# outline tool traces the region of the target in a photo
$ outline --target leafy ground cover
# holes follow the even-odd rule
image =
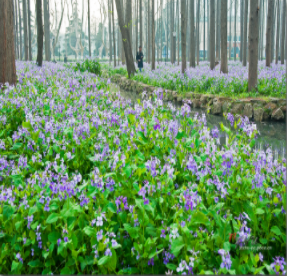
[[[149,64],[144,64],[144,71],[135,75],[133,79],[150,85],[176,91],[183,93],[191,91],[201,93],[208,93],[225,96],[242,98],[249,97],[274,97],[285,98],[286,88],[285,66],[272,64],[270,68],[266,67],[264,61],[259,61],[258,84],[258,91],[248,93],[248,67],[243,67],[240,62],[229,61],[229,74],[224,74],[220,73],[220,65],[217,66],[214,71],[210,70],[208,62],[201,62],[200,65],[195,68],[188,68],[184,74],[181,74],[181,70],[180,66],[162,63],[156,64],[156,70],[152,71]],[[108,69],[110,75],[116,74],[128,75],[125,69],[122,65],[114,69],[105,64],[103,67]]]
[[[163,274],[167,272],[175,274],[285,274],[286,228],[286,159],[275,160],[271,150],[264,151],[252,150],[257,130],[245,118],[235,122],[231,114],[227,115],[232,127],[238,131],[234,134],[222,124],[222,128],[229,136],[229,144],[221,149],[218,138],[218,128],[207,129],[205,116],[190,117],[190,108],[187,103],[179,110],[163,105],[161,89],[157,90],[155,100],[144,99],[133,107],[117,93],[115,101],[111,99],[108,83],[92,74],[76,72],[57,64],[47,63],[40,69],[31,63],[17,62],[18,82],[17,88],[8,87],[0,96],[0,273],[6,274]]]

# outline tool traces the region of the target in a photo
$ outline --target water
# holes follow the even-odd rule
[[[276,159],[279,156],[286,158],[286,123],[280,122],[275,122],[271,121],[269,122],[255,123],[259,132],[259,134],[256,140],[255,149],[266,150],[269,146],[273,151]],[[217,116],[206,113],[205,110],[193,108],[192,107],[191,112],[192,117],[197,113],[200,115],[205,114],[207,119],[207,126],[211,129],[217,126],[219,130],[221,121],[225,126],[230,127],[229,122],[222,116]],[[129,99],[134,103],[139,99],[141,99],[140,95],[134,92],[123,91],[119,89],[116,85],[112,84],[111,89],[112,93],[120,90],[122,98]],[[220,134],[220,142],[222,146],[227,143],[226,133],[221,131]],[[170,101],[175,107],[180,108],[182,104],[176,101]],[[165,105],[168,102],[164,101]]]

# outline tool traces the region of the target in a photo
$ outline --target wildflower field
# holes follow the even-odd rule
[[[286,159],[275,159],[271,150],[261,151],[254,149],[257,130],[245,117],[237,121],[229,114],[230,128],[220,125],[227,134],[229,143],[221,148],[218,137],[219,128],[207,129],[205,116],[190,117],[190,106],[186,103],[178,110],[169,105],[163,105],[161,89],[156,90],[154,99],[144,99],[133,106],[117,92],[115,101],[112,99],[108,81],[86,72],[76,72],[59,64],[45,63],[41,69],[32,63],[17,62],[18,83],[16,88],[8,87],[0,93],[0,274],[232,274],[286,274],[285,254],[286,250]],[[235,129],[237,134],[232,134],[231,129]]]
[[[285,98],[286,90],[286,73],[285,66],[280,64],[271,64],[270,68],[265,66],[265,61],[260,61],[258,65],[258,84],[257,91],[248,92],[248,66],[243,67],[241,62],[229,61],[228,65],[229,73],[227,74],[220,73],[220,63],[214,70],[210,70],[210,66],[209,62],[200,62],[199,66],[192,68],[191,67],[186,70],[185,74],[181,74],[181,66],[173,65],[170,63],[163,63],[165,62],[156,63],[156,69],[152,71],[150,64],[145,63],[143,72],[134,76],[133,79],[153,86],[176,91],[183,93],[192,91],[202,93],[208,93],[218,95],[233,97],[238,97],[242,98],[247,97],[272,97]],[[124,75],[128,74],[123,64],[114,69],[103,63],[105,69],[109,70],[110,76],[116,73]]]

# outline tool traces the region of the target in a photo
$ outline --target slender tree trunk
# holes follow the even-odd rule
[[[232,25],[231,27],[232,23],[232,0],[230,0],[230,18],[229,33],[229,60],[231,60],[232,44],[232,27],[231,29]]]
[[[142,14],[142,0],[139,0],[139,9],[140,25],[140,46],[144,46],[142,45],[143,43],[143,29]]]
[[[180,26],[179,28],[180,24],[180,5],[179,7],[180,3],[179,0],[177,0],[177,54],[178,64],[179,66],[180,58],[180,39],[179,41],[180,33]],[[191,27],[190,25],[190,29],[191,31]]]
[[[155,70],[155,17],[154,19],[155,15],[155,7],[154,0],[151,0],[152,8],[152,15],[151,13],[152,23],[151,21],[152,25],[152,59],[151,70]]]
[[[114,15],[114,5],[113,1],[115,0],[111,0],[112,10],[112,17],[113,33],[113,41],[114,57],[114,67],[116,67],[116,47],[115,34],[115,30]]]
[[[220,0],[217,0],[217,1],[216,5],[217,3],[216,18],[216,59],[218,62],[219,58],[220,41],[219,31],[220,27],[220,14],[219,16],[220,12]]]
[[[281,64],[284,64],[284,58],[285,60],[284,52],[285,54],[284,47],[285,38],[286,20],[286,0],[283,0],[282,10],[281,27],[281,34],[280,56]]]
[[[137,0],[136,3],[136,21],[135,36],[136,39],[135,44],[136,44],[135,49],[135,55],[137,51],[139,45],[138,44],[138,34],[139,36],[138,27],[138,21],[139,15],[138,17],[139,9],[139,0]]]
[[[251,0],[250,3],[250,7],[249,28],[249,59],[248,80],[248,91],[251,91],[257,87],[258,69],[258,38],[259,34],[258,21],[259,15],[258,4],[258,0]]]
[[[91,41],[90,26],[90,0],[88,0],[88,32],[89,48],[89,55],[91,58]],[[116,55],[116,53],[113,54]],[[114,27],[113,30],[114,32]],[[110,0],[112,1],[114,0]]]
[[[240,62],[244,61],[243,60],[243,42],[242,44],[243,38],[243,29],[244,13],[244,0],[240,0]]]
[[[15,56],[14,43],[14,39],[13,32],[14,34],[13,22],[13,2],[10,0],[2,0],[0,3],[0,46],[1,44],[0,51],[0,89],[1,85],[5,85],[5,83],[9,83],[9,85],[16,85],[16,75]]]
[[[227,18],[228,8],[227,10],[228,4],[228,0],[221,0],[221,66],[220,71],[223,73],[228,73],[228,65],[227,46]]]
[[[163,16],[162,12],[163,8],[163,4],[162,0],[160,0],[161,9],[160,14],[161,14],[160,17],[159,22],[160,20],[160,40],[161,44],[160,49],[160,58],[162,62],[162,56],[163,58],[162,53],[163,46],[162,31],[163,20],[162,16]]]
[[[210,3],[210,39],[210,68],[212,71],[215,67],[215,1],[211,0]]]
[[[186,25],[187,27],[186,20],[186,0],[181,0],[181,40],[182,58],[182,73],[185,73],[186,67]]]
[[[29,38],[29,60],[32,61],[32,37],[31,22],[31,15],[30,4],[30,0],[27,0],[28,6],[28,22]]]
[[[248,10],[248,0],[245,0],[244,7],[244,29],[243,46],[243,66],[246,66],[247,64],[247,26]]]
[[[203,58],[205,62],[206,58],[206,52],[205,54],[206,50],[205,42],[206,36],[206,25],[205,27],[206,23],[206,13],[205,15],[206,9],[205,10],[206,6],[206,0],[202,0],[204,1],[204,29],[203,33],[204,31],[203,38]]]
[[[112,46],[112,42],[111,35],[112,37],[111,26],[111,14],[110,9],[111,11],[111,6],[110,1],[111,1],[113,0],[108,0],[108,20],[109,36],[109,63],[111,66],[112,60],[112,51],[113,53]]]
[[[50,61],[50,30],[49,13],[49,0],[44,0],[44,23],[45,45],[45,57],[46,61]]]
[[[125,58],[124,43],[122,33],[121,31],[121,53],[122,65],[126,65],[124,64],[126,63]],[[120,0],[121,8],[122,6],[123,18],[124,22],[126,22],[125,19],[124,4],[123,0]],[[114,1],[119,1],[117,0],[116,0]]]
[[[235,0],[234,7],[235,5],[235,12],[234,27],[234,61],[236,61],[236,50],[237,46],[236,48],[237,42],[236,23],[237,16],[236,18],[237,12],[237,0]]]
[[[19,25],[20,41],[20,58],[18,59],[22,60],[23,58],[23,52],[22,37],[22,24],[21,15],[21,11],[20,0],[18,0],[19,14]]]
[[[196,68],[195,67],[195,42],[194,37],[195,39],[194,28],[194,0],[189,0],[190,2],[190,36],[190,67]]]
[[[132,44],[133,44],[132,41],[133,41],[132,38],[133,35],[132,34],[132,4],[133,1],[131,0],[126,0],[126,11],[125,16],[126,24],[128,28],[129,34],[130,39],[131,49],[133,49]],[[132,51],[131,52],[132,54]]]
[[[167,20],[167,24],[166,33],[167,31],[166,40],[166,48],[167,54],[166,52],[167,60],[168,62],[169,54],[168,56],[169,52],[168,45],[170,44],[168,43],[169,37],[169,18],[168,14],[169,16],[168,9],[168,1],[166,7]]]
[[[271,61],[271,38],[272,20],[272,14],[273,10],[272,8],[273,4],[273,0],[268,0],[268,11],[267,24],[266,41],[266,66],[269,67],[270,67]]]
[[[15,13],[16,29],[16,40],[17,44],[16,42],[17,48],[16,48],[17,50],[17,59],[20,59],[19,48],[19,44],[18,29],[18,15],[17,0],[14,0],[15,2],[14,1],[15,5]]]
[[[199,65],[199,59],[200,61],[199,52],[200,38],[199,34],[199,30],[200,14],[200,0],[197,0],[197,65]]]
[[[42,12],[42,1],[40,0],[36,0],[37,18],[37,47],[38,51],[37,56],[37,65],[41,67],[42,66],[43,56],[43,31]]]
[[[26,0],[22,0],[23,6],[23,17],[24,33],[24,43],[25,61],[28,61],[29,58],[28,54],[29,50],[28,45],[28,41],[27,24],[27,11]]]
[[[275,25],[276,19],[275,21],[276,15],[276,0],[273,0],[272,13],[272,19],[271,36],[271,63],[273,62],[274,58],[274,48],[275,40],[274,42],[275,38],[274,40],[275,34]]]
[[[275,59],[275,63],[278,64],[279,48],[279,37],[280,31],[279,33],[280,29],[280,5],[279,0],[277,0],[277,19],[276,40],[276,48]]]
[[[130,39],[129,32],[127,28],[125,28],[125,23],[123,15],[123,10],[120,2],[116,0],[116,5],[119,23],[119,24],[121,31],[123,42],[123,48],[124,48],[127,66],[127,69],[129,77],[134,74],[135,74],[136,70],[135,71],[135,66],[132,53],[132,49]],[[129,1],[128,0],[127,5],[129,5]],[[126,9],[129,10],[129,8]]]
[[[12,3],[13,7],[13,24],[14,34],[13,32],[14,36],[14,44],[15,58],[16,60],[17,54],[17,47],[16,32],[16,15],[15,17],[16,12],[15,7],[14,0],[13,1]]]
[[[173,0],[170,0],[170,8],[169,6],[170,14],[170,38],[171,38],[170,40],[171,60],[172,65],[174,62],[174,47],[173,43],[174,41],[173,37],[174,25],[173,8]]]
[[[209,62],[210,60],[210,35],[209,37],[210,33],[210,18],[209,20],[210,16],[210,0],[207,0],[207,16],[208,14],[207,19],[207,58]]]

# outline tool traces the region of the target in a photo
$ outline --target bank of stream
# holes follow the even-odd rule
[[[266,150],[269,146],[273,150],[275,158],[286,156],[286,122],[278,122],[270,121],[268,122],[253,122],[256,124],[259,134],[256,140],[255,149],[259,149]],[[221,121],[225,126],[229,127],[230,125],[228,121],[223,117],[210,114],[207,114],[205,110],[197,108],[191,108],[191,116],[193,116],[197,113],[200,115],[205,113],[207,120],[207,125],[209,128],[213,128],[217,126],[219,130]],[[111,92],[116,92],[120,91],[122,97],[131,101],[133,105],[138,99],[142,100],[140,95],[134,92],[125,91],[114,84],[110,85]],[[224,132],[220,131],[220,137],[220,141],[221,145],[227,144],[227,138]],[[180,108],[183,104],[176,101],[164,101],[164,104],[167,104],[167,102],[171,102],[176,108]]]

